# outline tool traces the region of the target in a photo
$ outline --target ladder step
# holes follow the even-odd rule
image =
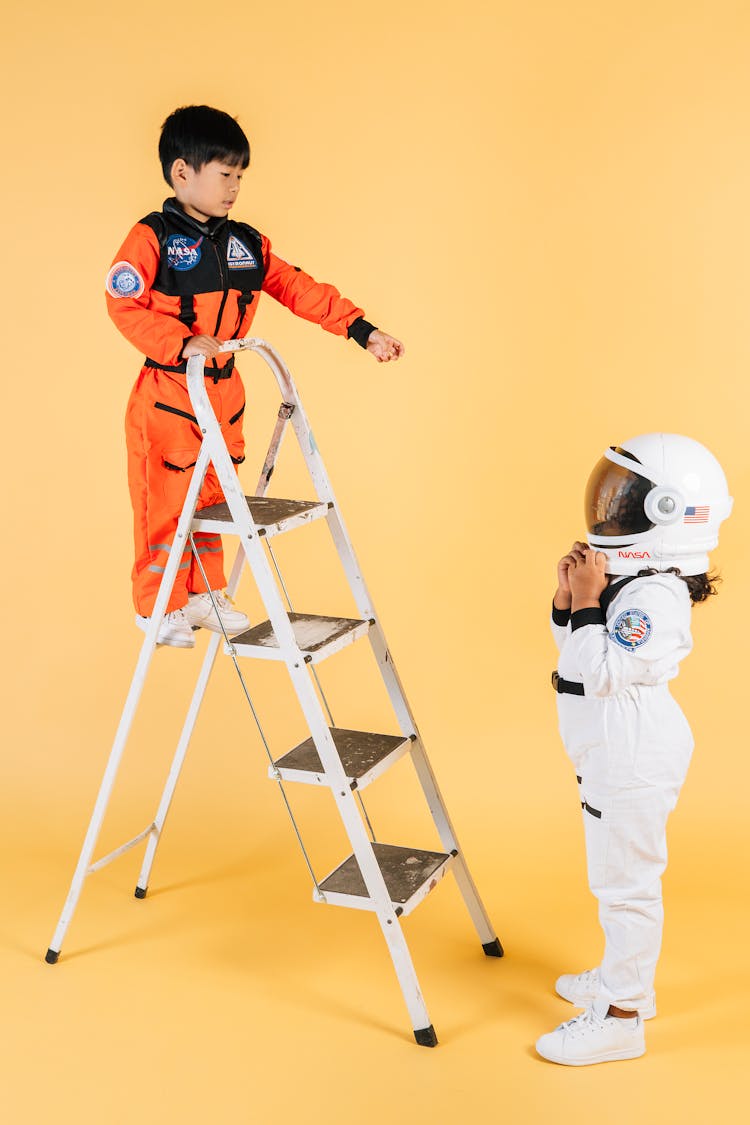
[[[419,904],[444,876],[455,858],[455,854],[414,849],[373,842],[373,852],[380,868],[395,911],[405,917]],[[374,911],[375,907],[368,894],[356,857],[352,855],[322,881],[320,887],[327,903],[357,909]]]
[[[396,736],[331,727],[331,735],[351,787],[363,788],[401,758],[410,746],[414,736]],[[269,770],[269,776],[275,780],[278,775],[285,781],[331,786],[332,782],[326,776],[312,736],[277,760]]]
[[[277,498],[246,496],[245,499],[253,519],[259,530],[259,534],[270,537],[316,519],[323,517],[333,505],[329,502],[292,500]],[[191,526],[191,530],[228,534],[236,534],[235,526],[227,503],[223,502],[199,510],[194,516]]]
[[[289,618],[297,644],[306,662],[317,663],[366,634],[372,622],[365,620],[290,613]],[[288,654],[280,649],[270,621],[266,621],[232,638],[232,646],[237,655],[268,660],[285,660]]]

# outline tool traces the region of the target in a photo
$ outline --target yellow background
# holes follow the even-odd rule
[[[750,11],[739,2],[407,2],[234,5],[28,1],[4,6],[2,55],[4,260],[3,271],[4,687],[2,773],[2,1116],[7,1125],[393,1121],[577,1121],[581,1115],[684,1125],[739,1119],[748,1051],[746,625],[750,452],[747,424],[750,154]],[[102,278],[126,230],[167,195],[156,158],[158,127],[176,105],[207,101],[240,116],[254,153],[235,214],[267,232],[278,252],[339,287],[408,347],[404,362],[387,367],[264,300],[253,329],[276,344],[292,367],[469,863],[508,955],[487,961],[451,879],[405,925],[440,1047],[417,1049],[376,921],[367,915],[318,907],[230,668],[221,663],[211,685],[145,903],[131,897],[140,856],[134,852],[89,881],[56,969],[41,961],[63,903],[142,637],[133,627],[129,593],[130,529],[121,418],[140,359],[105,318]],[[648,1055],[623,1067],[558,1068],[537,1060],[532,1043],[571,1012],[551,991],[556,974],[595,964],[600,950],[594,905],[587,892],[575,791],[556,733],[547,615],[556,559],[580,531],[585,476],[606,445],[657,428],[689,433],[720,457],[737,503],[716,557],[725,579],[719,599],[695,611],[695,649],[674,688],[697,735],[695,761],[671,826],[658,1019],[647,1026]],[[114,846],[150,822],[200,656],[160,651],[100,847]],[[348,606],[323,536],[311,528],[278,544],[301,608],[320,613]],[[382,839],[426,847],[435,843],[407,762],[366,794]],[[322,670],[339,725],[389,722],[365,652],[348,651]],[[321,875],[346,854],[328,795],[299,786],[290,793]],[[301,728],[280,669],[265,669],[250,678],[276,754],[295,744]],[[252,488],[273,419],[268,377],[258,360],[244,359],[254,450],[244,480]],[[255,606],[247,578],[240,602]]]

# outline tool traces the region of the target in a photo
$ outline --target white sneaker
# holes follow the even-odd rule
[[[189,594],[188,603],[184,610],[188,623],[193,626],[198,626],[217,633],[225,631],[229,635],[236,635],[250,628],[250,622],[245,614],[235,609],[226,596],[217,590],[210,593]],[[212,597],[219,612],[218,616],[212,603]]]
[[[181,608],[164,615],[157,637],[157,644],[168,645],[173,647],[192,648],[196,645],[191,627],[183,609]],[[151,618],[136,614],[135,622],[144,632],[148,629]]]
[[[559,977],[555,984],[555,990],[559,996],[578,1007],[584,1008],[591,1004],[599,996],[601,988],[600,979],[600,971],[598,967],[591,970],[587,970],[577,975],[571,974],[565,974]],[[642,1019],[653,1019],[656,1015],[655,993],[651,993],[649,997],[639,1009],[639,1013]]]
[[[563,1065],[582,1066],[611,1061],[626,1060],[642,1056],[646,1051],[643,1024],[640,1015],[632,1018],[619,1018],[607,1015],[609,1005],[607,1000],[595,1000],[586,1011],[541,1037],[536,1044],[536,1050],[545,1059]]]

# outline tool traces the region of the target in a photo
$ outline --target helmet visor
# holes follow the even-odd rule
[[[641,475],[603,457],[597,464],[589,477],[585,497],[585,515],[589,534],[597,536],[626,536],[646,532],[655,526],[646,515],[644,503],[654,484]],[[630,456],[622,450],[616,449],[618,453]]]

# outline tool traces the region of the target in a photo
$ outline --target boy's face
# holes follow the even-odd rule
[[[201,222],[205,222],[210,218],[227,216],[235,202],[240,189],[243,170],[240,166],[229,165],[219,161],[212,161],[195,170],[182,159],[177,159],[171,169],[172,183],[176,197],[187,214]]]

